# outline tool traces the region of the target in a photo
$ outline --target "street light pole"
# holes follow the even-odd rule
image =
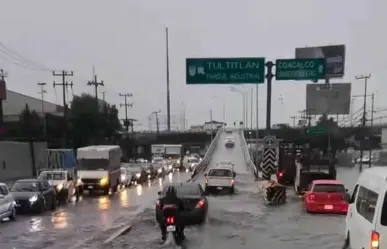
[[[371,111],[371,115],[370,126],[372,129],[373,124],[374,104],[374,95],[373,93],[371,97],[372,98]],[[372,163],[371,159],[372,153],[371,141],[369,138],[369,146],[370,144],[369,149],[369,168],[371,168],[371,163]]]

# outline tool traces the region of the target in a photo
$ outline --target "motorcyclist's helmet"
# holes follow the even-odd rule
[[[166,195],[171,196],[176,196],[176,189],[172,186],[170,186],[167,188]]]

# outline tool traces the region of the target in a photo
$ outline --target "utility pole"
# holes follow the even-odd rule
[[[4,128],[2,126],[4,122],[3,103],[3,100],[6,100],[2,98],[3,96],[0,96],[0,129]],[[4,93],[4,97],[6,97],[6,91],[5,78],[9,75],[2,69],[0,69],[0,79],[4,85]],[[2,90],[1,88],[0,91]]]
[[[362,122],[363,132],[364,132],[364,128],[366,125],[366,112],[367,94],[367,82],[370,77],[371,79],[371,74],[365,76],[364,75],[356,76],[355,79],[360,80],[364,79],[364,101]],[[359,170],[361,173],[362,169],[362,162],[364,150],[363,152],[363,146],[365,139],[363,139],[363,145],[361,142],[360,149],[360,161]],[[363,135],[364,138],[364,133]]]
[[[252,133],[253,127],[253,88],[251,88],[250,91],[250,130]]]
[[[62,86],[63,96],[64,117],[64,121],[63,140],[63,145],[65,149],[67,146],[67,131],[68,111],[68,107],[66,101],[66,89],[69,85],[72,89],[73,85],[73,82],[68,83],[66,80],[66,77],[73,76],[73,71],[67,72],[69,71],[62,70],[61,72],[57,72],[53,71],[53,76],[58,76],[62,77],[62,83],[56,83],[54,80],[53,85],[54,89],[56,85],[57,86]]]
[[[210,109],[210,127],[211,139],[211,143],[213,139],[213,124],[212,113],[212,109]]]
[[[102,99],[105,103],[105,97],[106,91],[103,91],[99,93],[103,94],[102,95]]]
[[[127,101],[128,96],[129,97],[130,97],[134,96],[130,93],[124,94],[119,93],[119,96],[124,97],[124,104],[120,104],[120,107],[124,106],[125,108],[125,115],[124,126],[126,127],[126,131],[129,131],[129,127],[130,123],[128,119],[128,107],[133,107],[133,104],[129,104]]]
[[[293,120],[293,127],[296,127],[296,118],[298,117],[294,116],[289,117]]]
[[[154,114],[156,118],[156,129],[158,135],[159,133],[159,119],[158,114],[161,113],[161,110],[157,111],[153,111],[152,114]]]
[[[167,96],[167,130],[170,131],[171,129],[171,123],[170,104],[170,84],[169,65],[169,39],[168,32],[168,28],[167,26],[165,30],[166,34],[166,78]]]
[[[248,92],[246,92],[244,93],[245,99],[245,118],[244,127],[247,131],[248,127]]]
[[[256,84],[256,144],[258,149],[259,140],[258,142],[259,138],[259,84]],[[258,162],[253,162],[256,163]]]
[[[89,86],[94,86],[95,90],[95,95],[97,106],[97,110],[99,109],[98,106],[99,106],[98,99],[98,87],[100,86],[104,86],[104,82],[103,80],[99,82],[97,80],[97,76],[98,75],[94,74],[94,79],[92,81],[88,81],[87,84]]]
[[[39,92],[38,92],[41,96],[41,108],[43,120],[43,125],[44,137],[47,138],[47,132],[46,121],[46,117],[44,105],[44,94],[48,92],[43,88],[46,86],[46,83],[42,82],[40,82],[36,84],[39,86],[40,86],[41,91]]]
[[[371,118],[370,123],[371,121],[370,125],[371,129],[373,126],[374,110],[374,92],[371,97],[372,98],[371,111]],[[371,164],[372,162],[371,158],[372,154],[371,139],[369,139],[369,146],[370,144],[369,149],[369,168],[371,168]]]

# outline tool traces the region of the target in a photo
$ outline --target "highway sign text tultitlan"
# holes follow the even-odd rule
[[[322,59],[282,59],[276,60],[276,80],[313,80],[324,79],[325,77],[326,64],[325,59],[321,58]]]
[[[231,84],[238,83],[242,84],[255,83],[264,83],[265,77],[264,78],[265,66],[265,58],[186,58],[186,84]]]

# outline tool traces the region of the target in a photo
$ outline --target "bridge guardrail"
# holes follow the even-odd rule
[[[243,151],[246,163],[249,169],[252,170],[252,171],[257,178],[258,176],[258,171],[254,163],[251,159],[251,158],[247,144],[244,134],[243,130],[240,130],[241,141],[242,151]]]
[[[216,136],[215,136],[210,145],[203,159],[195,168],[192,172],[191,177],[192,178],[187,181],[190,181],[200,172],[207,168],[208,164],[210,161],[213,153],[215,149],[219,139],[220,135],[223,131],[223,128],[220,128],[217,132]]]

